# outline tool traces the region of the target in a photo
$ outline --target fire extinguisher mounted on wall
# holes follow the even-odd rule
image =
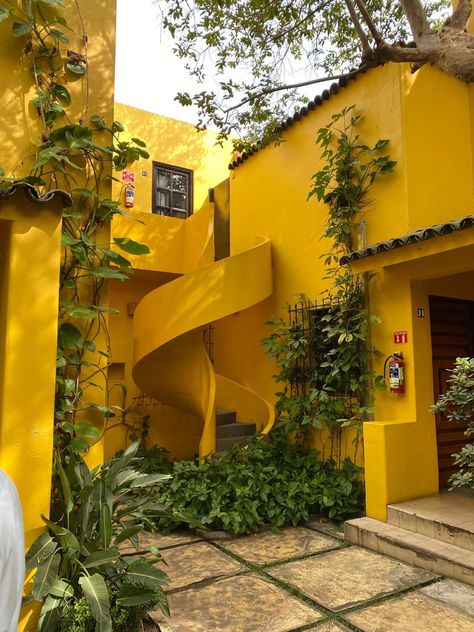
[[[386,369],[388,363],[389,377],[389,389],[391,393],[396,393],[400,394],[405,392],[404,358],[402,350],[398,353],[394,353],[387,358],[384,364],[384,380],[386,380]]]
[[[134,207],[134,186],[131,184],[127,184],[125,187],[125,208],[129,209]]]

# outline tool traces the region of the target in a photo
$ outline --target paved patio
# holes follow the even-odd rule
[[[270,531],[233,539],[204,539],[189,533],[155,536],[148,535],[141,541],[158,545],[169,566],[164,568],[171,578],[167,591],[172,617],[168,620],[158,611],[151,615],[164,632],[302,632],[307,629],[322,632],[453,632],[472,632],[474,628],[474,588],[344,542],[341,530],[329,524],[314,521],[304,527],[287,528],[276,534]]]

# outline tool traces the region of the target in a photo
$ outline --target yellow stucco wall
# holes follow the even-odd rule
[[[145,141],[147,145],[146,151],[151,155],[149,160],[141,159],[138,163],[129,165],[128,170],[135,173],[135,211],[144,212],[151,212],[152,204],[152,173],[153,161],[187,169],[193,171],[193,208],[197,211],[206,200],[209,188],[215,185],[228,176],[228,165],[232,150],[230,140],[221,147],[216,145],[217,133],[210,130],[198,132],[193,125],[167,117],[138,109],[130,106],[116,103],[115,108],[115,119],[122,123],[127,131],[122,138],[137,137]],[[114,182],[114,196],[123,198],[122,185]]]
[[[364,119],[359,128],[362,138],[370,144],[381,138],[389,138],[388,153],[398,163],[394,174],[379,179],[369,192],[372,203],[364,213],[368,244],[405,234],[409,231],[468,215],[474,206],[472,152],[472,88],[429,66],[413,74],[403,65],[390,64],[362,75],[284,132],[282,145],[263,148],[236,168],[231,177],[231,251],[243,248],[254,233],[264,234],[272,240],[274,268],[274,294],[250,312],[235,314],[216,324],[216,368],[269,398],[276,389],[269,366],[258,344],[268,332],[262,323],[271,315],[285,314],[280,309],[301,291],[312,298],[327,287],[320,255],[329,248],[320,238],[327,215],[324,204],[306,200],[312,174],[323,166],[315,140],[318,128],[328,124],[332,115],[353,104]],[[377,398],[375,421],[366,423],[364,428],[368,514],[385,520],[387,503],[436,492],[438,488],[435,424],[428,410],[433,400],[428,295],[434,293],[454,296],[464,288],[462,276],[438,282],[438,277],[472,271],[474,233],[473,229],[416,245],[355,263],[354,271],[376,270],[370,289],[370,310],[382,318],[382,326],[372,328],[372,343],[386,354],[399,350],[393,343],[393,331],[408,330],[408,343],[402,346],[406,357],[406,394],[380,393]],[[425,319],[418,319],[416,309],[425,306]],[[384,359],[374,362],[375,371],[381,372]]]
[[[111,284],[110,304],[119,309],[121,314],[110,318],[112,357],[113,363],[123,363],[125,368],[123,382],[127,392],[127,402],[136,408],[133,399],[141,393],[132,378],[133,336],[132,332],[133,318],[127,314],[127,304],[137,304],[147,293],[180,275],[192,272],[197,266],[212,262],[214,257],[214,207],[208,200],[209,189],[227,177],[231,149],[230,142],[221,147],[215,145],[217,134],[211,131],[198,133],[192,125],[116,103],[114,118],[126,126],[129,136],[139,137],[146,142],[150,158],[128,167],[135,175],[135,206],[129,213],[136,221],[117,216],[112,223],[112,236],[128,237],[149,245],[151,251],[149,255],[130,256],[135,272],[132,282]],[[139,411],[139,415],[150,414],[149,445],[158,444],[169,449],[173,457],[191,457],[198,453],[203,421],[192,412],[161,403]],[[152,214],[152,165],[153,161],[193,170],[194,213],[185,220]],[[107,433],[105,444],[106,456],[110,456],[126,445],[126,433],[118,428]],[[161,319],[175,319],[177,310],[182,299],[177,299],[176,307],[167,308],[166,314],[157,309],[151,316],[157,328]],[[123,201],[122,184],[114,183],[114,195]],[[149,176],[141,175],[144,170]]]
[[[0,328],[0,465],[11,474],[19,490],[24,512],[26,543],[30,544],[43,524],[40,515],[49,513],[55,388],[55,362],[57,330],[61,219],[61,200],[37,205],[27,200],[21,191],[0,204],[1,285]],[[115,42],[115,1],[99,0],[93,3],[80,2],[80,14],[74,0],[65,0],[65,9],[60,11],[71,27],[69,49],[82,50],[75,33],[81,33],[82,22],[88,37],[87,52],[90,72],[83,78],[68,73],[64,78],[73,100],[67,114],[72,121],[89,119],[92,114],[102,115],[109,123],[113,117],[113,97]],[[25,38],[14,38],[11,34],[11,19],[0,22],[0,142],[2,149],[0,164],[7,176],[21,177],[28,174],[35,152],[34,142],[40,131],[38,116],[30,101],[34,93],[30,70],[31,58],[24,54]],[[33,630],[36,626],[31,609],[22,614],[20,629]],[[102,459],[100,445],[94,458]],[[110,198],[110,186],[104,188],[104,194]]]

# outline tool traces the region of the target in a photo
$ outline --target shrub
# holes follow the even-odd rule
[[[464,434],[468,437],[474,436],[474,358],[457,357],[454,368],[450,371],[451,375],[448,379],[448,391],[439,397],[438,402],[432,407],[432,412],[439,413],[445,412],[448,421],[462,423],[468,422],[468,427]],[[474,443],[467,443],[460,452],[454,455],[454,464],[459,467],[459,471],[454,473],[449,480],[450,489],[466,487],[474,490]]]
[[[162,487],[161,501],[175,512],[191,517],[208,529],[222,529],[235,534],[249,533],[265,524],[277,528],[287,525],[296,525],[309,518],[310,513],[321,513],[336,521],[340,521],[358,514],[363,506],[363,488],[359,478],[361,470],[347,458],[339,470],[333,461],[317,462],[318,452],[300,445],[289,444],[282,435],[272,433],[271,437],[256,438],[245,448],[235,447],[224,455],[208,458],[201,464],[197,461],[178,461],[174,462],[171,481]],[[177,521],[162,516],[158,521],[160,529],[169,529],[178,525]]]
[[[163,474],[145,474],[136,470],[139,443],[134,443],[119,457],[111,460],[91,471],[80,456],[70,453],[65,467],[57,457],[55,464],[58,481],[52,520],[42,517],[48,528],[32,545],[26,556],[27,571],[37,569],[26,601],[43,601],[38,628],[41,632],[56,632],[60,630],[87,632],[91,629],[97,632],[134,632],[139,629],[141,619],[145,611],[157,605],[167,614],[168,608],[162,586],[168,581],[165,573],[153,565],[162,559],[156,546],[148,546],[142,551],[138,551],[138,535],[146,526],[153,528],[151,518],[163,514],[163,507],[154,502],[153,495],[143,493],[169,477]]]

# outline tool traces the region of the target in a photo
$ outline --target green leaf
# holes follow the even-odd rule
[[[133,142],[140,147],[144,148],[146,147],[146,143],[142,140],[138,138],[134,137],[131,138],[132,142]]]
[[[70,514],[74,506],[72,495],[71,488],[69,481],[62,466],[60,459],[57,459],[56,463],[56,467],[59,475],[65,508],[66,514]]]
[[[77,62],[70,61],[66,63],[66,68],[71,72],[74,74],[78,75],[82,75],[86,74],[88,69],[86,65],[78,62]]]
[[[50,35],[55,39],[63,43],[68,44],[69,42],[69,38],[63,33],[57,29],[51,29],[50,31]]]
[[[90,576],[84,576],[79,579],[79,583],[86,599],[93,613],[95,619],[97,624],[96,632],[112,632],[112,622],[110,612],[110,600],[106,584],[102,576],[98,574]]]
[[[33,27],[33,23],[27,23],[15,21],[12,26],[12,35],[15,37],[19,37],[25,35],[29,35],[31,32]]]
[[[102,544],[105,548],[109,546],[112,536],[112,522],[110,509],[107,504],[103,504],[100,511],[99,530],[100,537]]]
[[[10,16],[10,12],[6,7],[2,6],[0,6],[0,22],[6,20]]]
[[[126,528],[115,537],[115,543],[119,543],[123,541],[127,540],[139,533],[143,531],[144,525],[140,524],[132,527]]]
[[[57,547],[57,543],[52,538],[49,533],[44,533],[36,539],[31,546],[26,555],[26,571],[30,571],[47,558],[53,554]]]
[[[123,238],[115,237],[113,241],[119,248],[128,253],[134,255],[141,255],[150,253],[150,249],[147,245],[137,242],[129,238]]]
[[[109,564],[116,561],[120,557],[117,550],[106,550],[102,551],[99,551],[92,553],[86,557],[84,563],[84,567],[88,569],[104,565]]]
[[[50,589],[54,581],[58,575],[61,558],[59,554],[55,553],[39,564],[34,580],[32,589],[32,593],[35,599],[39,601],[48,595]]]
[[[96,277],[103,278],[112,279],[125,280],[129,278],[128,276],[118,270],[112,268],[102,267],[91,268],[91,274]]]
[[[60,621],[62,610],[63,601],[55,597],[47,596],[42,607],[38,623],[38,632],[57,632],[60,627]]]
[[[50,588],[49,593],[51,595],[58,598],[63,599],[70,597],[74,597],[74,590],[72,586],[67,582],[61,578],[57,577],[53,582]]]
[[[59,99],[66,103],[68,105],[70,105],[72,100],[70,94],[68,90],[64,85],[60,84],[53,84],[51,88],[52,93]]]
[[[139,562],[128,569],[126,576],[127,581],[147,586],[160,586],[165,585],[168,581],[167,575],[159,569],[154,567],[147,563]]]
[[[66,310],[70,316],[75,318],[90,319],[94,319],[98,317],[98,314],[96,310],[81,306],[77,306]]]
[[[90,439],[97,440],[100,436],[100,430],[94,425],[90,423],[82,421],[75,427],[76,432],[82,436]]]
[[[81,333],[77,327],[70,323],[63,323],[59,329],[58,338],[58,342],[59,346],[63,349],[77,347],[75,346],[81,347],[83,342],[83,337]]]
[[[68,445],[68,449],[74,453],[80,454],[84,453],[88,451],[90,447],[89,443],[86,440],[79,437],[74,437]]]
[[[116,603],[124,607],[132,607],[146,604],[154,601],[155,593],[151,591],[146,591],[141,587],[126,586],[121,590],[116,599]]]
[[[115,133],[119,132],[124,132],[125,128],[124,127],[121,123],[117,121],[113,121],[112,128],[112,132]]]

